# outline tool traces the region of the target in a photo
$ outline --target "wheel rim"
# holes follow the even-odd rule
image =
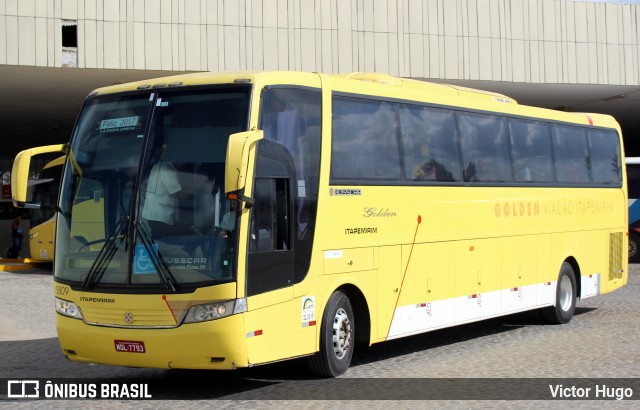
[[[566,312],[571,308],[573,301],[573,290],[571,281],[568,276],[562,276],[560,283],[560,298],[559,300],[561,309]]]
[[[335,315],[333,323],[333,340],[334,352],[337,358],[342,359],[347,353],[350,347],[352,332],[351,323],[347,314],[343,308],[339,308]]]

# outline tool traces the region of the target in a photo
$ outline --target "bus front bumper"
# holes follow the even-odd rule
[[[242,314],[207,322],[186,324],[175,328],[165,329],[161,328],[149,329],[120,328],[89,325],[80,320],[67,317],[57,314],[57,330],[61,347],[66,357],[73,361],[135,367],[159,368],[204,369],[232,369],[248,366],[243,319]]]

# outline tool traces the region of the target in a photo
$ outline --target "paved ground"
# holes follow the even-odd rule
[[[632,378],[637,387],[640,373],[640,265],[632,265],[628,285],[621,290],[579,302],[574,319],[568,325],[552,326],[541,324],[533,314],[518,315],[444,330],[376,345],[357,354],[347,374],[337,381],[310,379],[301,360],[231,372],[169,371],[80,364],[67,361],[61,354],[55,333],[51,273],[44,268],[11,273],[0,270],[0,377],[13,379],[74,377],[92,380],[111,380],[150,381],[170,393],[168,401],[29,401],[0,402],[0,407],[23,408],[221,408],[281,407],[312,408],[332,408],[336,406],[367,409],[392,407],[413,408],[434,405],[438,407],[488,407],[488,402],[344,401],[351,393],[359,398],[386,398],[406,389],[410,394],[421,388],[435,388],[422,382],[428,378],[496,378],[495,389],[511,388],[500,383],[518,378],[562,378],[566,384],[569,378]],[[601,406],[602,402],[510,401],[490,404],[504,407],[535,408],[542,406],[564,408]],[[620,401],[605,403],[629,408],[638,402]],[[339,398],[342,400],[302,400],[306,399]],[[636,399],[640,398],[640,388],[633,392]],[[280,398],[295,398],[299,401],[281,401]],[[538,388],[533,381],[526,388]],[[475,388],[487,389],[486,383]]]

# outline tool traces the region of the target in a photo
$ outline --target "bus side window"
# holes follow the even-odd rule
[[[585,129],[563,125],[554,124],[552,128],[552,139],[554,150],[556,166],[556,173],[558,182],[577,183],[587,183],[592,181],[591,160],[588,147],[587,133]]]
[[[511,152],[515,176],[515,180],[519,182],[552,183],[555,181],[552,145],[551,144],[551,132],[549,124],[539,121],[534,121],[517,118],[508,118]]]
[[[458,117],[458,124],[460,132],[463,161],[465,167],[464,174],[465,181],[482,182],[509,182],[514,180],[512,169],[511,158],[508,148],[508,131],[505,119],[499,116],[465,112],[459,112]]]
[[[621,183],[622,167],[622,162],[618,135],[614,132],[609,130],[589,130],[588,134],[591,156],[592,175],[594,182],[598,183],[615,185]]]

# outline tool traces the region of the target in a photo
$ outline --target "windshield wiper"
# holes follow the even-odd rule
[[[151,238],[144,225],[138,221],[134,222],[135,229],[139,232],[139,236],[152,263],[161,280],[163,285],[167,291],[176,292],[176,283],[174,278],[169,270],[159,258],[158,253],[154,250]]]
[[[100,279],[106,270],[108,263],[113,257],[118,248],[117,243],[118,236],[119,236],[128,228],[129,216],[123,215],[119,220],[103,246],[100,250],[89,271],[85,277],[81,288],[89,288],[91,284]]]

